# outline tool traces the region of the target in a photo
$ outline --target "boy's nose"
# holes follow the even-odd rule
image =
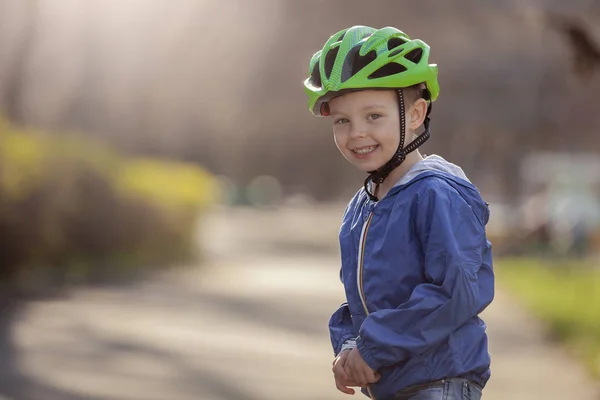
[[[353,138],[361,138],[366,136],[366,131],[362,126],[358,125],[353,125],[351,130],[350,135]]]

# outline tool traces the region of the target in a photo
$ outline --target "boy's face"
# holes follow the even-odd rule
[[[335,143],[345,158],[362,171],[366,172],[376,170],[382,166],[392,158],[398,148],[400,141],[400,133],[399,110],[397,94],[394,90],[365,90],[349,93],[333,99],[329,103],[330,116],[332,120]],[[409,131],[405,140],[409,140]]]

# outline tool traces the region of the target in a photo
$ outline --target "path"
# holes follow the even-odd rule
[[[256,400],[278,399],[331,400],[349,398],[335,391],[330,371],[331,355],[326,324],[331,312],[342,300],[335,243],[329,239],[336,235],[339,207],[323,208],[317,212],[288,210],[277,213],[239,211],[213,215],[202,230],[210,245],[208,266],[189,268],[163,278],[139,283],[128,287],[76,291],[70,297],[31,302],[13,311],[12,318],[0,327],[0,395],[13,400]],[[542,331],[502,291],[484,317],[489,326],[494,375],[484,395],[485,400],[575,399],[590,400],[599,399],[580,368],[558,348],[544,341]],[[313,230],[316,220],[320,229]]]

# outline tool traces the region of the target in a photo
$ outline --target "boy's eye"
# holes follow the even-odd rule
[[[344,124],[349,122],[349,120],[345,118],[340,118],[335,121],[335,124]]]
[[[368,115],[368,119],[375,120],[381,117],[381,114],[373,113]]]

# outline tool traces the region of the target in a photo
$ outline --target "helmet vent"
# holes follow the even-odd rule
[[[367,77],[371,79],[381,78],[392,75],[396,74],[401,73],[407,70],[407,68],[400,64],[392,62],[385,65],[380,68]]]
[[[356,75],[359,71],[372,62],[376,60],[377,54],[375,50],[372,50],[363,56],[360,55],[360,51],[356,51],[353,56],[352,65],[352,76]]]
[[[418,48],[411,51],[405,55],[405,58],[410,61],[416,64],[421,60],[423,54],[423,50],[419,48]]]
[[[320,64],[318,60],[314,65],[309,81],[313,86],[321,88],[320,87],[322,86],[322,82],[319,67],[320,69]]]
[[[327,54],[325,60],[325,75],[327,79],[329,79],[338,53],[339,51],[339,46],[330,50]]]
[[[388,50],[391,50],[402,45],[406,43],[406,42],[404,39],[395,37],[388,40],[387,44]]]
[[[342,67],[342,72],[341,81],[342,83],[346,81],[359,72],[363,68],[371,62],[376,59],[376,54],[375,49],[371,51],[364,56],[360,56],[360,50],[361,46],[359,45],[352,48],[347,54]]]

